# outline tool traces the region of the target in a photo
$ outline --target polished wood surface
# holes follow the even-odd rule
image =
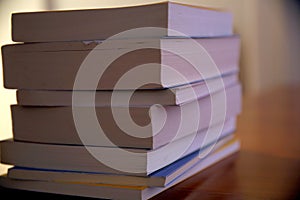
[[[239,116],[237,133],[242,142],[242,148],[239,153],[229,158],[199,174],[183,182],[161,194],[153,198],[153,200],[166,199],[253,199],[300,199],[300,87],[298,88],[278,88],[264,93],[260,95],[245,96],[243,102],[243,110],[241,116]]]
[[[244,98],[243,111],[238,121],[238,128],[237,133],[241,140],[242,144],[242,150],[238,153],[213,166],[189,179],[160,194],[153,198],[153,200],[168,199],[275,199],[300,199],[299,193],[300,189],[300,88],[278,88],[278,89],[266,92],[262,95],[246,96]],[[47,194],[0,189],[1,194],[9,194],[11,198],[20,195],[45,199],[89,199],[84,198]]]

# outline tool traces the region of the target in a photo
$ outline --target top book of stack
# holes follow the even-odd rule
[[[151,32],[139,37],[170,37],[183,36],[170,30],[175,30],[189,37],[219,37],[232,35],[232,29],[233,19],[230,13],[199,7],[190,6],[182,4],[166,2],[156,4],[119,8],[113,8],[82,10],[38,12],[30,13],[17,13],[12,15],[12,37],[14,42],[42,42],[65,41],[99,40],[106,39],[115,34],[131,29],[145,27],[161,27],[166,29],[161,32]]]

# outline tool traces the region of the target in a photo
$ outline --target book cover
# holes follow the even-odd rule
[[[222,139],[216,144],[208,155],[203,158],[200,158],[199,154],[205,150],[205,148],[199,151],[190,154],[153,173],[146,177],[132,176],[120,175],[114,174],[96,173],[68,171],[45,169],[40,169],[17,167],[10,168],[8,172],[8,177],[13,179],[28,180],[52,181],[56,181],[91,183],[98,183],[120,185],[126,185],[154,187],[164,187],[181,174],[188,170],[190,168],[197,163],[200,162],[204,163],[217,162],[220,158],[219,154],[224,150],[233,144],[237,139],[233,136],[226,137]],[[205,147],[208,148],[209,146]]]
[[[63,41],[86,40],[94,40],[105,39],[113,35],[126,30],[142,27],[160,27],[167,30],[160,32],[150,32],[145,36],[152,37],[177,36],[176,34],[170,33],[167,29],[173,29],[192,37],[202,37],[227,36],[232,34],[233,19],[231,13],[199,7],[169,2],[164,2],[155,4],[118,8],[110,8],[83,10],[59,11],[44,12],[18,13],[13,14],[12,19],[12,35],[13,41],[20,42],[44,42]]]
[[[4,83],[5,87],[11,89],[44,90],[113,90],[156,89],[171,88],[221,76],[226,74],[239,72],[239,56],[240,40],[238,36],[230,36],[232,37],[212,38],[197,38],[193,39],[181,38],[145,39],[133,39],[86,42],[75,41],[69,42],[31,43],[7,45],[2,47]],[[94,83],[95,78],[100,80]]]
[[[96,184],[94,183],[86,184],[78,182],[76,183],[69,182],[37,181],[11,179],[4,176],[0,177],[0,185],[8,188],[25,190],[43,192],[61,194],[77,196],[92,197],[96,198],[119,199],[142,199],[140,200],[148,199],[175,185],[188,178],[196,174],[201,171],[208,166],[214,164],[213,160],[203,162],[199,162],[185,172],[184,172],[164,187],[157,187],[135,186],[125,186],[109,184]],[[225,158],[238,151],[240,147],[239,141],[237,141],[220,151],[217,160],[219,161]]]
[[[215,120],[211,122],[212,111],[211,96],[208,96],[199,100],[178,106],[159,106],[155,105],[130,107],[129,108],[120,106],[114,107],[95,107],[97,118],[97,124],[100,124],[101,130],[94,130],[94,128],[87,128],[87,134],[90,138],[84,137],[86,145],[101,146],[111,147],[111,142],[115,145],[122,147],[143,148],[154,149],[166,144],[173,140],[182,138],[207,128],[211,125],[236,117],[239,113],[241,109],[241,90],[240,85],[234,85],[225,89],[226,97],[226,112],[223,119],[221,114],[215,116]],[[78,125],[74,119],[74,107],[25,107],[14,104],[11,108],[12,112],[13,126],[13,135],[15,140],[41,143],[81,145],[82,135],[79,135],[84,131],[78,132]],[[86,113],[93,107],[75,107],[79,112]],[[213,98],[222,100],[222,93],[217,92],[211,95]],[[82,119],[81,123],[90,124],[92,117],[86,117]],[[107,137],[111,141],[106,141]],[[88,127],[93,127],[92,124]],[[138,125],[142,127],[135,127]],[[132,123],[129,119],[133,120]]]

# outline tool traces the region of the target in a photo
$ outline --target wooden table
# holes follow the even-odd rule
[[[239,153],[232,156],[191,178],[160,194],[152,199],[154,200],[165,199],[270,199],[300,199],[300,111],[300,88],[279,88],[257,96],[248,96],[244,97],[243,114],[239,117],[237,133],[241,139],[242,143],[242,149]],[[14,190],[0,189],[1,194],[9,194],[12,199],[18,195],[31,198],[34,197],[42,199],[89,199],[87,198],[71,197],[67,196],[16,191]]]

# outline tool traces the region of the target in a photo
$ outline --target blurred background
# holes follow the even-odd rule
[[[220,8],[230,11],[234,14],[235,25],[235,33],[240,34],[242,39],[241,60],[241,71],[240,75],[243,86],[244,95],[248,95],[262,93],[280,87],[293,87],[300,84],[300,61],[299,57],[300,47],[300,42],[299,38],[300,32],[300,0],[182,0],[177,2],[187,3],[197,5]],[[16,12],[75,9],[113,7],[136,5],[150,3],[161,2],[153,0],[54,0],[0,0],[0,45],[12,43],[11,38],[11,13]],[[3,89],[2,70],[0,70],[0,140],[11,137],[12,136],[10,110],[10,104],[16,103],[14,90]],[[0,173],[6,168],[1,165]]]

